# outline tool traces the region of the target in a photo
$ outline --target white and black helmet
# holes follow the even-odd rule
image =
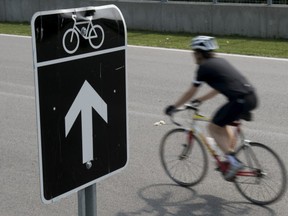
[[[191,45],[192,50],[201,49],[199,50],[208,51],[212,51],[218,49],[219,47],[215,38],[214,37],[206,36],[198,36],[194,38],[193,37],[191,44]]]

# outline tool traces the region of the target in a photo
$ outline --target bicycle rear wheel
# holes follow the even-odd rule
[[[249,144],[241,146],[239,150],[236,153],[238,159],[243,163],[244,163],[245,167],[242,173],[254,173],[255,175],[246,176],[238,174],[235,180],[235,185],[239,192],[247,199],[253,203],[260,205],[265,205],[270,204],[276,201],[281,198],[284,193],[286,189],[287,176],[285,167],[283,163],[277,154],[270,148],[260,143],[251,142]]]
[[[104,37],[104,32],[103,28],[99,25],[96,25],[92,26],[90,31],[89,34],[89,42],[92,48],[97,49],[101,47],[104,41],[105,35]]]
[[[188,187],[189,186],[193,186],[199,183],[205,176],[207,172],[208,167],[208,163],[207,154],[202,143],[198,138],[194,136],[192,132],[181,128],[177,128],[170,131],[164,136],[161,142],[160,149],[160,154],[161,162],[166,173],[173,181],[182,186]]]

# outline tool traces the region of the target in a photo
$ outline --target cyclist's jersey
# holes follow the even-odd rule
[[[224,59],[220,58],[211,58],[206,60],[203,64],[200,65],[197,71],[195,81],[193,82],[195,86],[200,86],[202,82],[205,82],[213,88],[221,93],[227,97],[230,101],[251,93],[254,92],[254,88],[252,86],[244,76],[228,62]]]

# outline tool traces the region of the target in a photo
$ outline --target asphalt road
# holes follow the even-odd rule
[[[210,162],[209,173],[202,183],[190,189],[179,187],[172,183],[165,174],[160,164],[158,153],[159,142],[163,134],[172,127],[168,120],[162,113],[163,108],[175,101],[180,94],[189,86],[194,75],[195,66],[191,58],[191,54],[186,51],[157,49],[131,46],[128,49],[128,83],[129,95],[128,99],[129,117],[129,164],[125,170],[97,184],[97,207],[99,216],[190,216],[194,215],[213,216],[243,215],[264,216],[286,216],[288,211],[288,198],[287,194],[277,203],[264,207],[253,205],[246,201],[236,190],[233,184],[223,181],[219,173],[214,171],[213,163]],[[75,194],[49,205],[42,204],[40,198],[39,170],[34,89],[34,77],[33,73],[31,39],[24,37],[14,37],[0,35],[0,192],[0,216],[7,216],[67,216],[77,215],[77,195]],[[255,85],[261,100],[261,105],[255,113],[255,121],[245,125],[245,130],[250,139],[260,141],[272,147],[282,158],[287,166],[288,138],[287,131],[288,125],[287,116],[288,76],[287,72],[288,60],[222,55],[243,72]],[[218,95],[214,100],[202,105],[203,113],[210,114],[224,99]],[[167,125],[155,127],[154,123],[161,120],[167,121]]]

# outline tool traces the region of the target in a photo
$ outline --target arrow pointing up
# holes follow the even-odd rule
[[[106,123],[108,122],[107,115],[107,105],[90,84],[86,81],[85,81],[76,97],[69,110],[65,117],[65,135],[66,138],[70,131],[80,112],[81,112],[82,137],[82,160],[83,164],[92,160],[93,160],[93,131],[92,112],[92,108],[97,112]]]

